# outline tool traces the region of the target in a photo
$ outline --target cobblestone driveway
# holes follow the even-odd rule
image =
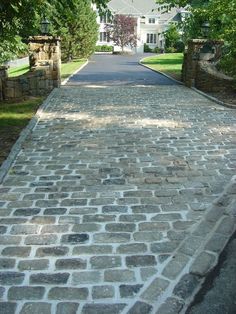
[[[54,91],[54,95],[49,99],[38,123],[24,145],[16,161],[0,187],[0,241],[1,247],[0,270],[0,313],[41,314],[55,313],[114,314],[178,313],[201,282],[202,278],[216,264],[217,256],[234,230],[234,222],[231,210],[236,203],[232,203],[236,193],[235,180],[228,189],[226,196],[221,194],[235,172],[236,162],[236,148],[235,133],[236,111],[219,106],[183,86],[147,86],[94,87],[65,87]],[[210,206],[220,195],[220,199]]]

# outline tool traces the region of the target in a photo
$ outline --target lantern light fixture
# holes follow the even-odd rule
[[[42,35],[48,35],[49,33],[49,29],[50,23],[47,19],[47,18],[44,17],[41,22],[41,31]]]

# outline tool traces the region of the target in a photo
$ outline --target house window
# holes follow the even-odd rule
[[[100,23],[107,23],[108,21],[107,15],[105,14],[101,15],[100,16]]]
[[[149,18],[148,23],[151,24],[155,24],[155,18]]]
[[[110,40],[107,32],[100,32],[100,42],[110,42]]]
[[[157,39],[156,36],[157,38],[156,34],[147,34],[147,39],[146,43],[155,44],[156,44],[157,41],[155,40]]]

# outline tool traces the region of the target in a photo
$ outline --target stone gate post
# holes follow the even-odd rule
[[[30,54],[29,58],[30,62],[30,69],[33,70],[37,68],[45,66],[49,66],[48,80],[52,80],[53,87],[60,87],[61,81],[61,55],[60,42],[60,38],[55,37],[51,36],[33,36],[29,38],[29,48]]]
[[[6,80],[8,77],[8,71],[7,73],[8,66],[0,66],[0,101],[3,101],[5,98],[5,90]]]

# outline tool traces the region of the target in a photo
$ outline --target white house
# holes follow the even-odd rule
[[[177,22],[184,18],[186,11],[181,9],[173,8],[167,14],[166,9],[166,5],[158,5],[155,0],[111,0],[108,4],[108,8],[113,16],[117,14],[121,14],[131,16],[137,18],[137,38],[138,36],[137,47],[133,50],[138,53],[142,53],[144,49],[144,44],[147,44],[152,49],[156,47],[163,48],[164,46],[164,41],[163,32],[165,32],[170,22]],[[108,17],[106,14],[98,16],[97,21],[100,26],[99,31],[99,36],[98,40],[97,45],[113,45],[113,43],[109,41],[109,39],[105,30],[105,26],[108,22]]]

